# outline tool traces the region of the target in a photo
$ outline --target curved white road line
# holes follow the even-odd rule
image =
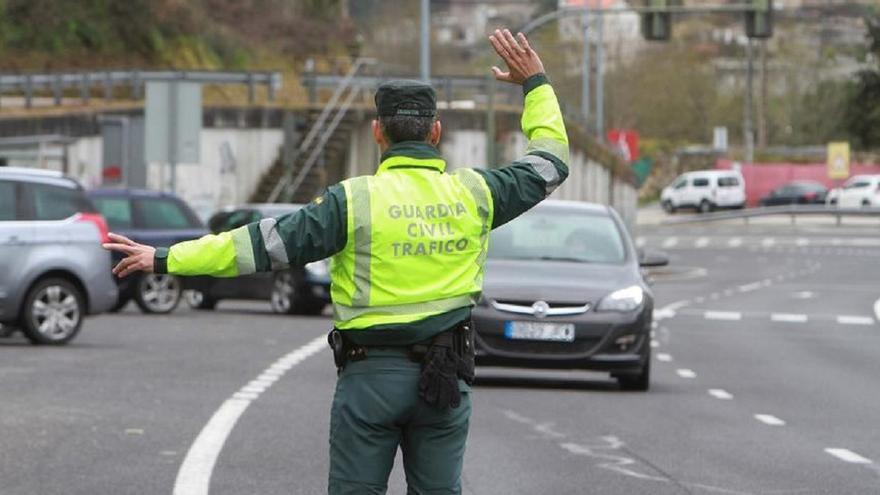
[[[223,403],[204,427],[190,448],[178,472],[173,492],[174,495],[207,495],[214,466],[226,440],[240,417],[254,400],[271,387],[274,382],[290,369],[309,357],[327,348],[326,336],[321,336],[282,357],[265,370],[260,376],[243,387]]]
[[[880,322],[880,299],[879,299],[875,302],[874,307],[874,311],[878,322]]]

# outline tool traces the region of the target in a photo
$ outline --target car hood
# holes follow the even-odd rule
[[[587,302],[595,303],[610,292],[633,285],[642,285],[639,273],[630,263],[616,265],[534,260],[490,260],[486,264],[486,270],[484,282],[484,296],[491,300],[522,301],[535,301],[542,300],[552,303],[564,303],[583,304]]]

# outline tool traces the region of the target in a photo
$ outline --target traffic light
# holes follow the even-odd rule
[[[746,11],[745,15],[746,27],[746,33],[749,38],[770,38],[773,33],[773,4],[772,0],[750,0],[751,10]]]
[[[676,6],[681,4],[681,0],[645,0],[644,6],[657,10],[643,13],[641,21],[642,34],[645,39],[649,41],[666,41],[670,39],[672,28],[672,13],[663,10],[670,6]]]

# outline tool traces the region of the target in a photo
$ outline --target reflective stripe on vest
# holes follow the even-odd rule
[[[335,324],[339,329],[361,329],[379,325],[411,322],[456,309],[473,305],[481,290],[493,212],[489,189],[482,177],[471,169],[461,169],[450,175],[428,168],[409,168],[379,173],[375,176],[359,177],[343,182],[348,203],[348,242],[345,248],[332,259],[331,272]]]

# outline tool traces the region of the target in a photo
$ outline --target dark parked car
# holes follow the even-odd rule
[[[111,256],[100,244],[107,241],[107,225],[77,181],[58,172],[4,167],[0,169],[0,326],[6,325],[2,333],[6,336],[19,327],[32,343],[58,345],[67,343],[75,337],[81,328],[85,315],[107,311],[116,303],[117,289],[110,272]]]
[[[173,194],[133,189],[97,189],[89,193],[93,202],[106,219],[111,231],[124,235],[138,242],[163,247],[200,237],[208,233],[201,221],[185,202]],[[133,299],[144,313],[167,313],[173,311],[181,301],[184,283],[181,278],[163,274],[142,274],[138,273],[121,279],[116,278],[119,289],[119,298],[115,309],[120,309]],[[114,263],[121,259],[121,255],[114,252]]]
[[[663,266],[669,261],[661,254],[639,256],[621,220],[613,210],[605,206],[578,202],[549,200],[492,233],[486,269],[483,296],[473,313],[476,332],[476,364],[536,368],[577,369],[608,371],[626,390],[648,390],[650,381],[651,358],[650,335],[654,300],[639,266]]]
[[[285,314],[320,314],[330,300],[330,280],[327,260],[308,263],[305,267],[293,267],[288,270],[271,273],[259,273],[233,278],[209,278],[201,277],[192,281],[187,297],[188,303],[198,309],[213,309],[220,300],[229,299],[268,300],[274,312]],[[268,217],[276,217],[295,212],[304,205],[298,204],[251,204],[223,210],[213,215],[208,222],[212,233],[228,231]]]
[[[771,193],[760,200],[760,206],[770,206],[796,204],[824,204],[828,193],[828,189],[820,183],[811,181],[792,181],[784,184],[774,189]]]

